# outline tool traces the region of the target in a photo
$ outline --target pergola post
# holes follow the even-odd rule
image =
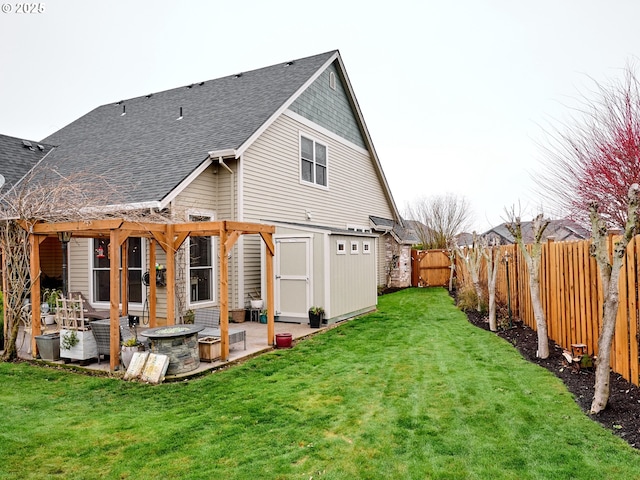
[[[266,256],[266,272],[267,294],[267,312],[268,316],[267,331],[267,341],[268,345],[273,345],[275,342],[275,313],[274,290],[274,266],[273,261],[275,253],[275,247],[273,243],[272,233],[261,233],[261,237],[265,244]]]
[[[119,364],[119,355],[120,349],[119,340],[120,338],[119,327],[119,264],[120,266],[119,255],[121,250],[119,242],[119,230],[110,230],[109,256],[110,268],[110,370],[114,372]]]
[[[227,240],[227,227],[226,222],[222,221],[219,232],[220,270],[219,268],[220,284],[220,323],[221,345],[221,354],[223,361],[227,361],[229,357],[229,320],[228,315],[229,311],[228,298],[228,255],[226,242]]]
[[[174,246],[175,236],[173,223],[166,225],[166,237],[167,241],[166,256],[167,260],[166,269],[166,315],[167,325],[175,325],[175,253],[176,251]]]
[[[41,293],[40,246],[41,241],[45,239],[33,234],[29,236],[30,255],[31,297],[31,312],[32,316],[31,327],[31,350],[33,358],[37,358],[37,346],[35,337],[41,333],[40,314],[41,316],[40,303]]]
[[[155,273],[156,255],[156,242],[152,237],[149,241],[149,290],[148,294],[150,299],[148,303],[149,309],[150,327],[152,328],[156,327],[156,303],[155,299],[157,294],[156,289],[156,277]]]

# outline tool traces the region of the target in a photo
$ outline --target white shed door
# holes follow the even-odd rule
[[[275,292],[276,314],[286,317],[300,317],[307,318],[310,305],[310,238],[283,238],[276,240],[275,273],[276,277],[275,286]]]

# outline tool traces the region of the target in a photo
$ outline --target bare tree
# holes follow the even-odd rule
[[[496,240],[489,240],[485,237],[482,238],[482,254],[485,259],[487,274],[488,296],[489,324],[491,331],[497,331],[496,308],[496,286],[498,266],[500,261],[500,256],[501,252]]]
[[[413,227],[424,249],[446,249],[455,243],[455,237],[460,233],[469,228],[472,218],[472,213],[468,201],[463,197],[458,197],[452,194],[448,194],[439,196],[423,197],[406,206],[405,218],[415,221]]]
[[[596,375],[594,396],[590,410],[592,414],[598,413],[606,407],[609,396],[611,345],[614,337],[619,301],[619,289],[618,282],[621,268],[626,252],[627,245],[636,232],[638,206],[639,184],[634,184],[629,188],[627,202],[628,208],[627,219],[624,233],[614,246],[611,258],[607,246],[608,232],[605,221],[601,215],[597,203],[592,203],[590,211],[593,242],[591,246],[591,253],[596,259],[600,272],[604,294],[603,318],[601,331],[598,343],[598,355],[596,363]]]
[[[530,294],[536,325],[538,340],[538,346],[537,357],[544,359],[549,357],[549,347],[547,327],[545,315],[542,305],[540,291],[540,267],[542,247],[542,238],[545,230],[549,224],[550,220],[544,218],[544,214],[539,214],[533,219],[532,224],[533,242],[530,252],[525,245],[522,233],[522,226],[520,217],[515,215],[515,210],[513,207],[510,212],[507,212],[508,220],[505,225],[519,247],[525,259],[527,265],[529,280]]]
[[[54,170],[41,168],[31,172],[17,185],[3,187],[8,190],[0,195],[0,250],[2,254],[3,268],[6,283],[5,306],[5,328],[8,333],[5,343],[4,360],[14,360],[17,356],[16,341],[18,334],[20,316],[24,300],[29,297],[31,284],[35,279],[30,276],[30,260],[29,231],[31,226],[40,221],[55,222],[104,219],[116,216],[133,221],[144,220],[151,221],[159,215],[146,211],[125,211],[115,208],[106,209],[104,205],[114,205],[123,204],[117,191],[104,177],[79,173],[64,177]]]
[[[482,309],[482,302],[483,294],[480,281],[480,272],[482,256],[482,248],[480,241],[476,232],[473,232],[473,242],[471,246],[463,249],[455,244],[455,249],[458,256],[464,263],[471,277],[471,279],[477,298],[477,310],[479,313]]]

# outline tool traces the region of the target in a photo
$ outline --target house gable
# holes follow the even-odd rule
[[[366,145],[355,114],[351,105],[348,94],[334,61],[291,105],[290,110],[364,149]]]

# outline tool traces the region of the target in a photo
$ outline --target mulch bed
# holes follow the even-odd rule
[[[584,369],[579,372],[575,372],[563,363],[562,348],[550,340],[550,356],[543,360],[536,357],[537,345],[537,333],[529,327],[520,322],[514,321],[511,328],[500,330],[495,333],[515,346],[525,359],[547,369],[563,381],[574,397],[576,402],[586,415],[604,426],[629,443],[632,447],[640,449],[640,388],[632,384],[614,372],[611,373],[610,386],[610,397],[607,407],[597,415],[589,415],[589,411],[594,391],[595,369]],[[466,312],[469,322],[480,328],[489,330],[488,318],[474,311]]]

